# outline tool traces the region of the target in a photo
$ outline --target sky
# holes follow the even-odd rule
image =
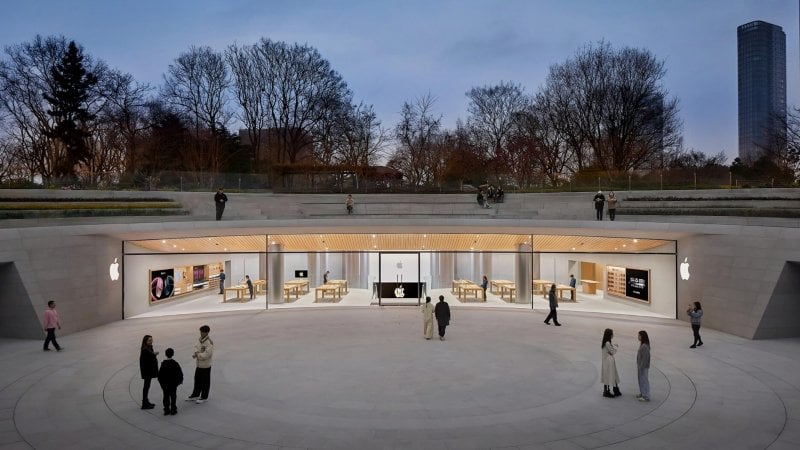
[[[403,103],[430,94],[436,98],[435,111],[442,115],[442,125],[451,129],[459,118],[466,119],[468,101],[465,94],[470,88],[510,81],[521,84],[532,95],[543,85],[550,66],[570,59],[582,46],[604,40],[616,48],[627,46],[647,49],[666,64],[665,89],[679,100],[685,147],[712,154],[724,151],[730,163],[737,155],[737,77],[736,26],[758,19],[782,26],[787,38],[787,105],[800,107],[800,49],[798,31],[800,16],[797,0],[409,0],[297,1],[251,0],[78,0],[8,0],[0,18],[0,47],[31,41],[36,35],[62,35],[82,45],[85,52],[153,87],[161,84],[168,65],[192,46],[208,46],[221,51],[231,44],[253,44],[261,38],[306,44],[317,48],[351,87],[355,101],[372,105],[385,127],[394,127]]]

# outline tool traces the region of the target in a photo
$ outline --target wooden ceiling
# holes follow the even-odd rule
[[[435,234],[335,234],[297,234],[196,237],[127,241],[134,245],[157,253],[243,253],[264,252],[269,238],[269,244],[280,244],[283,252],[396,251],[518,251],[520,244],[530,244],[532,237],[533,251],[548,252],[612,253],[637,253],[651,251],[672,241],[616,237],[552,235],[439,233]],[[135,247],[127,249],[129,253],[136,253]]]

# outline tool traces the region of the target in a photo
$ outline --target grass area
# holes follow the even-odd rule
[[[800,209],[780,208],[761,208],[757,209],[748,207],[734,208],[727,207],[721,208],[698,207],[696,208],[617,208],[617,215],[647,215],[657,216],[661,215],[666,216],[672,215],[701,216],[725,216],[748,217],[765,217],[788,218],[800,218]]]
[[[181,209],[181,203],[168,201],[150,202],[131,202],[101,201],[79,202],[44,201],[36,202],[7,202],[4,200],[0,200],[0,211],[39,210],[122,210],[151,209]]]

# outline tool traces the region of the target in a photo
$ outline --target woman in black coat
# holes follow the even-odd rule
[[[151,335],[145,335],[142,340],[141,350],[139,363],[140,367],[141,377],[144,381],[142,395],[142,409],[153,409],[155,405],[149,402],[148,395],[152,379],[158,377],[158,363],[157,358],[158,352],[154,351],[153,346],[153,339]]]

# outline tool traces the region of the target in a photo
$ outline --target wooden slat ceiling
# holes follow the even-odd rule
[[[401,234],[291,234],[269,235],[269,244],[281,244],[283,252],[346,251],[516,251],[520,244],[530,244],[531,235],[515,234]],[[542,252],[621,253],[633,253],[644,252],[666,244],[671,241],[648,239],[637,239],[626,237],[573,236],[566,235],[533,235],[533,250]],[[267,237],[263,235],[199,237],[132,241],[130,243],[155,252],[174,253],[234,253],[263,252],[267,245]]]

